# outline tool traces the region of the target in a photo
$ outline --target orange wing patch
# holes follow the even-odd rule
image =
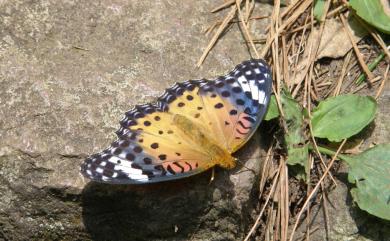
[[[191,80],[175,84],[164,92],[155,103],[138,105],[126,113],[125,117],[121,122],[121,128],[117,131],[118,139],[112,143],[110,147],[100,153],[90,156],[81,166],[81,172],[87,177],[95,181],[118,184],[133,184],[165,181],[190,176],[208,169],[215,165],[219,165],[225,168],[231,168],[235,166],[235,162],[231,154],[243,145],[255,131],[264,115],[268,104],[271,90],[271,75],[268,67],[263,60],[250,60],[242,63],[228,74],[211,81],[203,80]]]

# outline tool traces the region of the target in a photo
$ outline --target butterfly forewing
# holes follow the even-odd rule
[[[215,165],[223,165],[226,160],[213,156],[210,151],[210,146],[216,146],[228,154],[234,152],[239,148],[249,139],[258,126],[266,111],[270,97],[272,80],[270,70],[263,60],[250,60],[242,63],[228,74],[211,81],[205,80],[191,80],[175,84],[164,92],[155,103],[136,106],[131,110],[127,112],[125,117],[121,122],[121,127],[117,132],[118,140],[112,143],[110,147],[98,154],[90,156],[81,166],[81,172],[87,177],[97,181],[119,184],[133,184],[165,181],[189,176],[206,170]],[[183,124],[179,124],[178,120],[182,120]],[[200,136],[198,140],[193,134]]]

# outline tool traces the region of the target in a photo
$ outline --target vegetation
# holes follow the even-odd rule
[[[390,220],[390,144],[373,144],[362,152],[359,147],[368,146],[359,135],[370,126],[377,112],[377,100],[381,94],[389,75],[390,53],[385,40],[390,31],[390,7],[388,1],[374,0],[308,0],[283,2],[275,0],[272,16],[257,16],[255,9],[255,1],[230,0],[212,10],[224,14],[223,19],[211,25],[205,33],[214,34],[198,63],[199,68],[211,50],[236,21],[236,16],[243,37],[251,55],[255,58],[265,58],[273,68],[274,94],[265,120],[276,126],[263,168],[259,191],[263,196],[260,214],[246,238],[247,241],[260,227],[263,235],[271,234],[278,240],[293,240],[296,228],[302,221],[302,214],[309,211],[314,199],[326,203],[326,193],[337,183],[332,175],[335,160],[341,159],[349,165],[348,180],[353,186],[350,191],[354,201],[362,210],[385,220]],[[259,38],[255,33],[257,21],[267,21],[266,38]],[[303,195],[292,200],[289,195],[296,180],[300,180],[299,189]],[[295,211],[288,207],[293,201],[299,208]],[[305,202],[297,202],[302,197]],[[336,67],[330,63],[337,63]]]

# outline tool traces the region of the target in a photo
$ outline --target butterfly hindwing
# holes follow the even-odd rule
[[[82,166],[82,172],[86,175],[94,180],[110,183],[130,184],[135,183],[155,182],[174,179],[195,174],[205,170],[211,167],[208,161],[209,156],[201,151],[201,149],[190,139],[185,137],[180,129],[176,127],[172,123],[173,115],[167,112],[162,111],[152,105],[145,105],[143,106],[137,106],[126,114],[126,116],[121,122],[122,127],[117,132],[119,139],[111,144],[111,146],[101,153],[90,156]]]
[[[228,74],[211,81],[205,80],[191,80],[175,84],[164,92],[155,103],[150,104],[138,105],[126,113],[125,117],[121,122],[121,128],[117,131],[118,139],[108,148],[101,153],[90,156],[81,166],[81,172],[91,180],[117,184],[135,184],[165,181],[189,176],[206,170],[215,165],[227,166],[223,158],[215,158],[215,146],[227,153],[233,153],[245,143],[255,131],[265,113],[269,100],[272,82],[269,68],[263,60],[250,60],[242,63]]]

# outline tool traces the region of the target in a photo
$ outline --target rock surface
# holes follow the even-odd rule
[[[256,187],[255,174],[259,173],[261,148],[258,143],[261,138],[255,138],[239,156],[243,160],[254,157],[244,164],[254,169],[255,173],[239,167],[232,171],[217,170],[215,181],[209,185],[210,173],[167,184],[136,187],[117,187],[88,183],[78,174],[79,166],[86,156],[102,149],[114,139],[114,132],[119,126],[118,122],[132,105],[150,101],[175,82],[193,78],[211,78],[229,71],[238,63],[250,57],[237,28],[227,33],[199,70],[194,67],[209,40],[201,33],[215,20],[215,15],[209,12],[214,3],[210,1],[120,1],[18,1],[0,1],[0,101],[0,240],[157,240],[164,239],[181,240],[185,239],[202,240],[234,240],[242,238],[252,221],[250,214],[257,201],[252,196]],[[264,5],[263,11],[269,11],[272,5]],[[265,25],[267,20],[256,23]]]
[[[217,17],[209,12],[216,3],[207,0],[195,1],[184,0],[130,1],[121,0],[103,1],[59,1],[45,0],[37,1],[5,0],[0,3],[0,240],[241,240],[250,227],[257,202],[256,192],[258,175],[263,155],[264,138],[258,133],[237,156],[253,171],[239,166],[231,171],[217,169],[215,181],[209,184],[210,172],[183,180],[168,183],[145,186],[111,186],[86,182],[78,173],[78,167],[85,157],[106,147],[114,138],[114,132],[123,113],[135,104],[151,101],[174,82],[194,78],[211,78],[229,71],[234,65],[250,57],[238,28],[228,32],[208,57],[200,69],[193,68],[208,41],[202,33]],[[374,138],[384,142],[389,140],[389,92],[385,92],[381,106],[386,109],[378,116]],[[272,5],[257,3],[256,11],[266,16],[272,9]],[[268,21],[263,19],[252,26],[258,36]],[[345,189],[340,195],[347,196]]]

